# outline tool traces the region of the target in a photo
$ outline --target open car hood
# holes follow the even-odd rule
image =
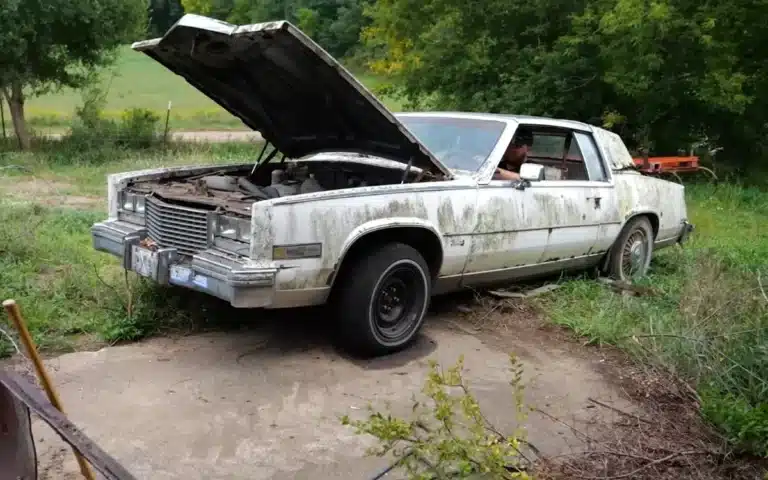
[[[374,96],[331,56],[295,26],[285,21],[238,26],[194,14],[185,14],[163,37],[132,44],[133,49],[143,52],[185,79],[203,93],[255,130],[287,157],[296,158],[321,151],[352,151],[383,157],[414,165],[438,176],[452,177],[451,172],[394,117]]]

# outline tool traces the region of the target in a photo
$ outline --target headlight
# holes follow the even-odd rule
[[[132,194],[125,192],[121,192],[121,210],[128,212],[145,213],[145,196],[140,194]]]
[[[143,196],[138,196],[136,197],[135,198],[135,212],[143,214],[145,211],[145,197]]]
[[[217,236],[245,242],[249,242],[251,234],[251,223],[250,219],[239,218],[223,216],[216,217],[215,228],[215,236]]]

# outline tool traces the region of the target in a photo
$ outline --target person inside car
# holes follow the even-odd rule
[[[524,127],[520,127],[514,137],[504,154],[497,168],[493,178],[495,180],[520,180],[519,172],[521,165],[526,161],[529,149],[533,142],[533,136],[531,131]]]

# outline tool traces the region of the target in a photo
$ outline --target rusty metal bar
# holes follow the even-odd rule
[[[52,405],[61,412],[63,413],[61,402],[46,371],[29,332],[19,310],[18,306],[14,300],[4,300],[3,306],[19,333],[20,338],[26,349],[29,356],[33,363],[39,379]],[[73,451],[83,476],[88,480],[96,480],[87,462],[78,451],[73,449]]]
[[[0,467],[0,480],[33,480],[38,478],[36,455],[36,450],[32,432],[32,423],[29,409],[6,388],[0,382]]]
[[[4,389],[11,393],[18,401],[48,424],[58,435],[76,451],[85,457],[95,470],[107,480],[136,480],[136,478],[114,459],[97,445],[72,423],[68,420],[64,414],[48,401],[37,386],[17,374],[0,371],[0,390]],[[16,442],[26,442],[26,438],[17,438]],[[27,434],[31,437],[31,431]]]

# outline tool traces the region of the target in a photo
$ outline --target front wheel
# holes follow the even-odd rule
[[[431,294],[431,283],[429,269],[421,254],[409,245],[396,243],[382,246],[365,256],[358,257],[340,280],[339,291],[335,301],[339,339],[345,349],[359,355],[375,356],[393,353],[409,346],[416,337],[423,323]]]
[[[615,279],[626,282],[630,282],[647,274],[652,256],[654,241],[654,236],[651,222],[645,217],[634,217],[625,227],[612,247],[608,264],[608,273]]]

